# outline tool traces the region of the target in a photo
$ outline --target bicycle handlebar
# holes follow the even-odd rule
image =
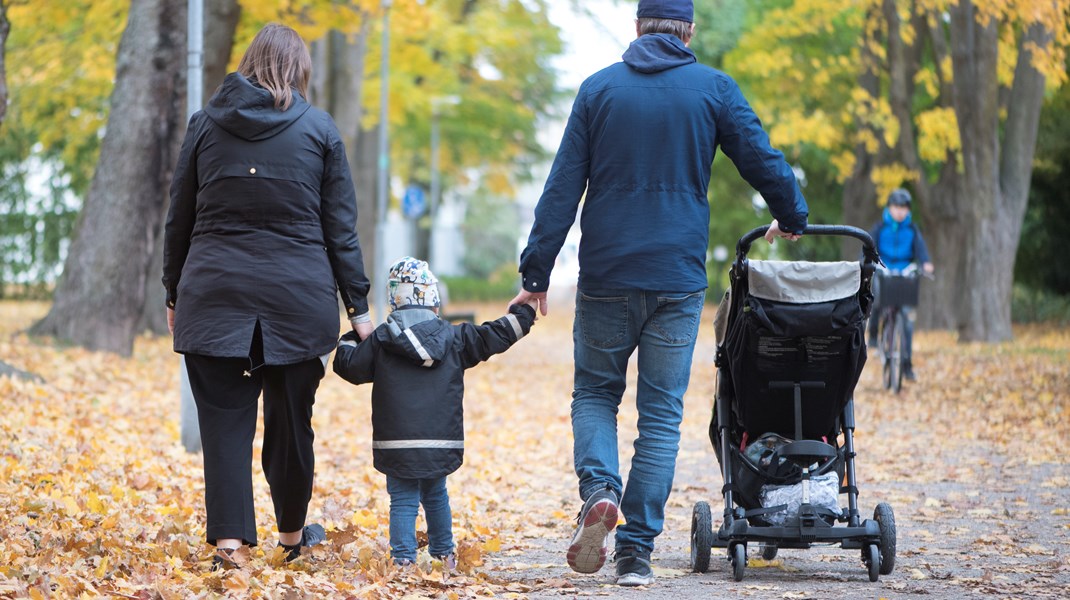
[[[911,263],[905,268],[898,271],[894,271],[882,265],[878,267],[878,271],[885,276],[893,276],[917,278],[922,277],[931,280],[935,280],[935,274],[927,272],[925,270],[918,267],[917,263]]]
[[[856,227],[844,225],[810,225],[803,231],[803,235],[820,235],[854,237],[863,243],[863,254],[869,262],[879,263],[879,259],[873,239],[867,231]],[[737,245],[737,255],[743,257],[749,252],[751,243],[764,236],[770,227],[766,225],[752,230],[741,237]]]

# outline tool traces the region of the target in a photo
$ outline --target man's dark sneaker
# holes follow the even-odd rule
[[[608,537],[616,526],[618,519],[617,495],[611,489],[607,488],[596,491],[587,498],[578,516],[578,525],[567,552],[567,564],[575,571],[581,573],[596,573],[605,563],[608,551]]]
[[[916,376],[914,372],[910,363],[909,362],[904,365],[903,377],[908,381],[912,382],[916,381]]]
[[[630,547],[626,547],[617,551],[615,557],[617,578],[616,583],[622,586],[641,586],[653,583],[654,577],[650,562],[650,553]]]
[[[301,556],[301,547],[308,547],[320,544],[326,540],[326,533],[322,525],[318,524],[311,524],[304,527],[302,531],[302,538],[300,544],[292,545],[280,544],[286,552],[286,562],[292,562]]]

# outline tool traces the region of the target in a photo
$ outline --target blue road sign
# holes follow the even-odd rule
[[[414,185],[410,185],[405,191],[402,201],[402,208],[403,212],[406,217],[415,219],[423,215],[426,210],[426,201],[424,191],[420,186]]]

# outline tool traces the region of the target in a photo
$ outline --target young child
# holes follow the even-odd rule
[[[414,565],[417,553],[415,522],[420,503],[425,508],[430,554],[451,569],[456,566],[446,476],[456,470],[463,461],[463,371],[510,347],[528,332],[535,319],[535,307],[529,304],[509,306],[509,314],[478,326],[466,322],[455,326],[437,317],[440,304],[436,279],[424,261],[405,256],[391,267],[388,278],[390,316],[363,342],[351,331],[341,337],[333,364],[334,372],[353,384],[372,382],[373,461],[376,469],[386,475],[390,502],[389,538],[392,558],[397,565]]]

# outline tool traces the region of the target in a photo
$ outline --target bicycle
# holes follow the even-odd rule
[[[908,317],[905,310],[918,304],[919,273],[916,263],[898,272],[885,270],[879,274],[877,292],[879,296],[880,312],[878,318],[878,348],[882,366],[882,381],[884,389],[892,390],[896,394],[900,393],[907,358],[905,349],[906,339],[905,327]]]

